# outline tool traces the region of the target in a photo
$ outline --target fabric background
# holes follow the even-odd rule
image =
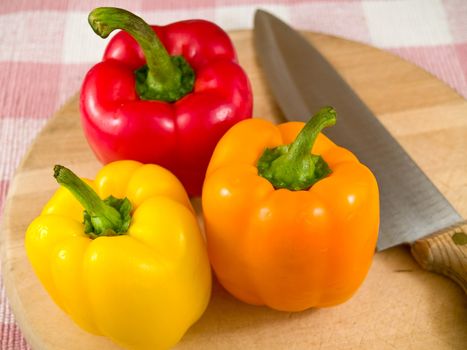
[[[226,30],[252,28],[254,10],[260,7],[273,13],[297,28],[335,35],[365,43],[391,52],[425,69],[453,88],[462,96],[467,97],[467,0],[335,0],[331,1],[269,0],[258,1],[248,0],[182,0],[178,1],[120,0],[113,1],[47,0],[0,0],[0,213],[3,207],[9,184],[20,161],[32,141],[55,111],[79,90],[81,82],[87,70],[100,59],[107,41],[98,38],[92,31],[87,23],[87,15],[94,7],[103,6],[123,7],[142,16],[148,23],[165,24],[182,19],[201,18],[215,22]],[[2,283],[0,293],[0,349],[28,349],[9,307]]]

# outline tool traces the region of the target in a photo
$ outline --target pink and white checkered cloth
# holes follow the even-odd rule
[[[291,0],[200,0],[156,1],[144,0],[87,1],[73,0],[1,0],[0,8],[0,210],[3,206],[9,184],[20,161],[31,142],[55,111],[77,91],[86,72],[93,64],[99,61],[107,41],[98,38],[87,25],[87,14],[96,6],[113,6],[122,7],[138,14],[150,23],[163,24],[190,18],[202,18],[215,22],[227,30],[233,29],[252,28],[254,10],[259,7],[275,14],[297,28],[335,35],[369,44],[392,52],[427,70],[449,85],[463,96],[467,98],[467,0],[315,0],[311,1]],[[2,286],[0,294],[0,349],[28,349],[28,346],[15,322]]]

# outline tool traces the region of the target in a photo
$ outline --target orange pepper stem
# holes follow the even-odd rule
[[[147,63],[148,64],[135,71],[136,81],[136,89],[141,99],[146,100],[160,100],[168,102],[174,102],[193,90],[195,75],[193,70],[183,56],[170,56],[162,43],[150,26],[141,18],[130,12],[123,9],[110,7],[102,7],[94,9],[89,15],[88,21],[95,33],[104,39],[113,31],[117,29],[122,29],[133,37],[138,43],[142,49]]]
[[[70,170],[63,166],[59,165],[54,165],[54,177],[58,183],[68,189],[72,194],[81,204],[85,208],[84,213],[84,219],[85,233],[92,238],[96,238],[100,236],[111,236],[124,234],[128,230],[131,220],[131,204],[127,198],[122,199],[118,199],[111,196],[104,200],[101,199],[94,190]]]
[[[296,138],[293,143],[272,148],[266,148],[262,155],[258,161],[257,166],[259,175],[269,180],[275,188],[284,188],[295,191],[308,189],[316,182],[330,174],[331,170],[321,156],[312,154],[311,151],[316,138],[323,128],[336,124],[336,111],[331,107],[324,107],[317,112],[305,125]]]

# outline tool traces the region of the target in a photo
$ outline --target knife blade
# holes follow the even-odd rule
[[[418,239],[463,223],[463,219],[460,215],[411,158],[397,141],[334,68],[306,38],[285,23],[263,10],[256,10],[254,25],[254,42],[258,59],[266,73],[266,79],[275,99],[287,119],[305,121],[322,106],[331,105],[338,111],[338,122],[334,127],[326,130],[325,134],[337,143],[355,153],[361,162],[369,167],[375,175],[380,188],[381,219],[377,250],[383,250],[404,243],[412,243]],[[465,257],[459,267],[465,271]]]

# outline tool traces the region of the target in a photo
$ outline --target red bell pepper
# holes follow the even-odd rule
[[[103,61],[97,64],[87,73],[81,89],[80,106],[83,129],[89,144],[99,160],[104,163],[125,159],[131,159],[146,163],[156,163],[172,171],[181,181],[190,195],[199,195],[208,163],[218,140],[233,124],[252,116],[252,96],[250,84],[246,75],[237,62],[235,50],[227,34],[215,24],[204,20],[186,20],[163,26],[150,26],[137,16],[123,9],[111,8],[97,8],[90,13],[89,22],[94,31],[105,39],[114,29],[123,29],[110,40],[104,54]]]

